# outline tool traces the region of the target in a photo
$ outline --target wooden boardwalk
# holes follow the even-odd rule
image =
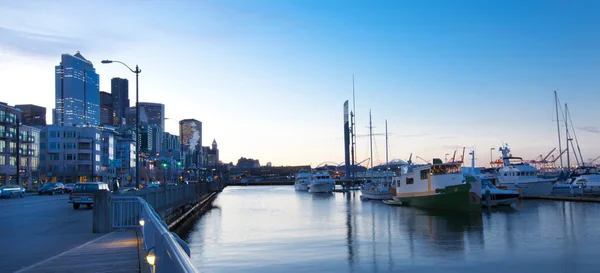
[[[138,236],[135,230],[125,230],[112,232],[82,245],[40,262],[16,272],[54,272],[59,273],[75,272],[79,273],[90,272],[100,273],[105,272],[140,272],[140,262],[139,253]],[[139,240],[140,245],[142,240]]]

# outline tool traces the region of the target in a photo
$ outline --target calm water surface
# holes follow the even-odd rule
[[[214,202],[215,207],[202,216],[183,237],[190,245],[193,262],[201,272],[475,272],[479,273],[496,272],[508,273],[521,272],[600,272],[600,204],[545,201],[525,201],[510,208],[487,211],[476,215],[433,212],[420,209],[388,206],[380,202],[360,200],[360,193],[312,194],[294,191],[293,187],[227,187]]]

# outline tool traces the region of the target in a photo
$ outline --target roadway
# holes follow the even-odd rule
[[[75,210],[68,202],[68,194],[61,195],[49,196],[28,195],[22,198],[0,199],[0,255],[2,262],[0,262],[0,272],[13,272],[22,268],[39,262],[59,254],[103,235],[92,233],[92,210],[85,207]],[[76,263],[84,261],[72,261]]]

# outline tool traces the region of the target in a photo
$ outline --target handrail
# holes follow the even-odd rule
[[[183,273],[192,272],[198,272],[184,248],[179,244],[185,244],[185,242],[174,237],[172,233],[168,231],[167,225],[161,219],[152,206],[142,198],[138,196],[125,195],[119,196],[120,195],[112,196],[113,215],[117,213],[117,207],[126,213],[122,212],[118,213],[122,227],[127,227],[130,222],[139,223],[143,222],[141,229],[143,236],[143,242],[144,250],[148,253],[152,252],[155,258],[152,272],[179,272]],[[129,208],[123,209],[122,204],[133,203],[139,204],[139,210]],[[112,226],[115,227],[114,221]],[[189,249],[186,244],[185,248]],[[114,205],[121,204],[118,206]],[[131,207],[136,208],[136,206]]]

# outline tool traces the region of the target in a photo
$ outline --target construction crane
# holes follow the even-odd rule
[[[596,160],[600,159],[600,156],[596,157],[595,159],[591,160],[589,164],[592,165],[593,165]]]

